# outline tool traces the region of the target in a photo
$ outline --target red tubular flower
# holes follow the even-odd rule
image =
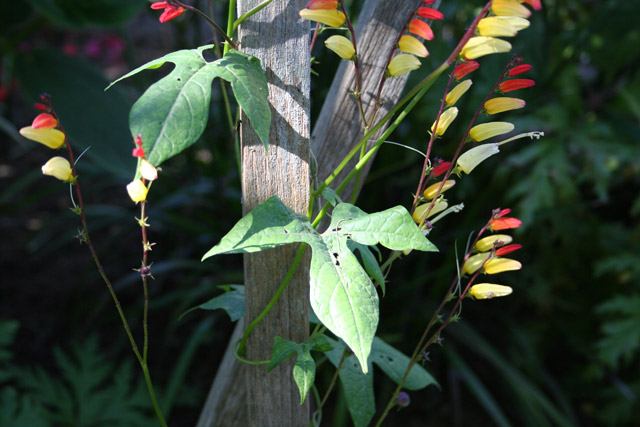
[[[441,20],[444,18],[443,14],[439,11],[429,7],[421,7],[417,10],[417,14],[421,17],[426,19]]]
[[[424,4],[426,5],[430,5],[434,3],[436,1],[434,0],[424,0]]]
[[[479,63],[475,61],[468,61],[457,65],[453,72],[453,75],[456,80],[460,80],[468,74],[478,69],[479,67]]]
[[[507,215],[511,212],[511,209],[507,208],[499,211],[495,217],[498,218],[503,217]]]
[[[501,83],[499,86],[500,91],[504,92],[504,93],[520,89],[525,88],[531,87],[535,85],[535,81],[530,79],[513,79],[511,80],[507,80]]]
[[[311,0],[306,6],[307,9],[314,10],[322,9],[327,10],[334,10],[338,8],[338,4],[337,0]]]
[[[41,113],[33,120],[32,125],[32,129],[51,129],[57,127],[57,121],[51,114],[45,113]]]
[[[144,159],[146,155],[142,146],[142,142],[141,137],[142,136],[138,135],[135,140],[134,143],[137,147],[133,149],[132,154],[133,157],[143,158]]]
[[[181,15],[186,11],[183,7],[177,7],[170,4],[166,1],[161,2],[157,2],[153,3],[150,7],[155,10],[164,9],[163,13],[160,15],[159,20],[162,24]]]
[[[409,31],[412,33],[422,37],[427,40],[433,40],[434,36],[433,32],[430,26],[425,22],[418,19],[413,19],[409,26]]]
[[[532,69],[532,66],[528,64],[524,64],[513,67],[509,70],[508,75],[508,76],[512,77],[523,73],[528,71]]]
[[[493,231],[509,229],[516,228],[520,227],[522,225],[522,221],[516,218],[510,217],[500,217],[494,219],[490,221],[489,229]]]
[[[519,244],[510,244],[496,249],[495,254],[497,256],[502,256],[520,249],[523,246]]]
[[[521,2],[523,2],[529,5],[535,10],[541,10],[542,8],[541,1],[539,0],[521,0]]]
[[[44,111],[48,111],[48,107],[45,105],[41,103],[35,103],[34,106],[37,110]]]
[[[451,162],[447,162],[445,161],[434,167],[431,172],[433,177],[437,177],[445,173],[449,168],[451,164]]]

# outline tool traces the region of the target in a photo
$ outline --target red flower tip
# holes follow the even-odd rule
[[[134,142],[136,146],[141,147],[142,145],[142,139],[141,135],[137,135],[135,140]]]
[[[419,19],[413,19],[408,27],[410,32],[419,36],[427,40],[431,40],[435,37],[431,28],[427,23],[422,21]]]
[[[532,66],[528,64],[523,64],[514,67],[509,70],[508,75],[510,77],[518,75],[528,71],[532,69]]]
[[[501,83],[499,87],[500,91],[504,92],[504,93],[520,89],[525,88],[531,87],[535,85],[535,81],[530,79],[513,79],[511,80],[507,80]]]
[[[337,10],[338,6],[337,0],[312,0],[306,5],[306,9],[315,10]]]
[[[436,1],[434,0],[424,0],[424,4],[426,5],[430,5],[434,3]]]
[[[460,80],[467,75],[472,72],[479,68],[479,63],[475,61],[468,61],[457,65],[453,72],[453,75],[456,80]]]
[[[143,148],[141,147],[137,147],[132,150],[132,156],[134,157],[143,158],[145,157],[145,153]]]
[[[441,20],[444,18],[443,14],[439,11],[429,7],[421,7],[417,10],[417,14],[421,17],[426,19]]]
[[[169,3],[166,1],[163,1],[159,2],[155,2],[149,6],[151,7],[149,8],[156,10],[163,9],[169,6]]]
[[[531,6],[534,10],[540,10],[542,9],[541,0],[520,0],[525,3],[526,3]]]
[[[35,109],[42,111],[48,111],[48,107],[44,104],[40,103],[35,103],[34,106]]]
[[[520,244],[510,244],[496,249],[495,254],[497,256],[503,256],[510,253],[518,250],[521,249],[522,245]]]
[[[37,129],[51,129],[57,127],[57,121],[51,114],[45,113],[41,113],[33,120],[32,124],[32,128]]]
[[[448,162],[444,161],[439,164],[433,168],[431,172],[433,177],[437,177],[445,173],[449,168],[452,162]]]
[[[494,231],[517,228],[522,225],[522,221],[516,218],[510,217],[500,217],[494,219],[490,221],[489,229]]]
[[[511,212],[511,209],[508,208],[497,211],[498,212],[494,211],[494,217],[497,218],[503,217],[507,215]]]

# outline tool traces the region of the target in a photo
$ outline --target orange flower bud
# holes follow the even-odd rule
[[[443,18],[443,14],[439,11],[429,7],[420,7],[417,12],[418,15],[423,18],[427,19],[438,20],[442,20]]]
[[[51,129],[57,127],[57,121],[51,114],[45,113],[41,113],[33,120],[32,125],[32,129]]]
[[[500,91],[504,92],[504,93],[520,89],[525,88],[531,87],[535,85],[535,81],[530,79],[513,79],[507,80],[502,82],[499,86]]]
[[[329,10],[334,10],[338,8],[338,4],[337,0],[311,0],[306,6],[307,9],[314,10],[322,9]]]
[[[513,67],[510,71],[509,69],[508,76],[512,77],[523,73],[528,71],[532,69],[532,66],[528,64],[524,64]]]
[[[434,36],[433,32],[430,26],[425,22],[418,19],[413,19],[408,27],[410,32],[419,36],[427,40],[433,40]]]
[[[475,61],[466,61],[456,66],[453,72],[453,75],[456,80],[460,80],[468,74],[474,71],[479,68],[479,63]]]

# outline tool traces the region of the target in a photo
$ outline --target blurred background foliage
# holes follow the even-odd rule
[[[520,140],[507,145],[446,194],[450,204],[464,202],[466,209],[437,223],[430,237],[440,247],[440,254],[414,254],[394,264],[381,307],[380,337],[409,354],[455,272],[455,250],[462,254],[469,234],[483,225],[492,209],[509,207],[525,224],[514,236],[525,248],[515,255],[525,266],[520,272],[501,275],[497,280],[514,288],[514,294],[506,298],[465,304],[461,321],[447,330],[443,348],[432,348],[426,366],[442,385],[411,393],[411,406],[393,414],[392,422],[410,425],[624,426],[636,424],[640,413],[640,223],[640,26],[640,1],[543,0],[543,10],[532,15],[532,26],[514,39],[514,50],[535,68],[528,75],[537,85],[516,95],[527,100],[527,108],[498,117],[515,123],[519,132],[542,130],[547,135],[540,141]],[[134,172],[126,113],[138,95],[169,68],[141,74],[105,94],[107,83],[140,64],[175,49],[196,47],[212,40],[211,32],[188,14],[162,26],[144,0],[27,0],[10,2],[0,17],[0,184],[0,202],[2,298],[0,302],[0,425],[153,425],[136,366],[109,297],[85,249],[74,239],[78,226],[63,185],[41,175],[40,167],[52,153],[16,134],[36,113],[31,106],[41,92],[49,93],[77,149],[90,147],[79,164],[92,235],[138,337],[142,300],[136,271],[141,256],[135,212],[123,189]],[[154,185],[149,210],[154,279],[151,293],[151,371],[171,425],[194,425],[233,326],[222,312],[196,311],[177,321],[179,314],[219,293],[218,285],[242,282],[241,257],[224,257],[200,264],[199,257],[241,217],[240,195],[233,143],[216,87],[210,123],[200,142],[163,166],[162,178]],[[397,204],[410,205],[422,162],[417,154],[393,145],[384,145],[359,199],[361,207],[370,213]],[[408,88],[445,57],[483,2],[442,0],[446,23],[434,25],[436,39],[428,44],[431,55],[409,81]],[[450,158],[467,122],[507,62],[507,54],[483,58],[471,91],[462,99],[460,116],[436,146],[435,156]],[[390,139],[424,150],[445,81],[441,81]],[[338,60],[317,43],[312,112],[317,115]],[[324,420],[335,426],[350,424],[340,393]],[[197,2],[224,23],[226,0]],[[393,384],[379,374],[376,380],[378,406],[390,395]],[[348,4],[355,15],[363,0],[351,0]],[[329,381],[328,371],[317,378],[321,385]]]

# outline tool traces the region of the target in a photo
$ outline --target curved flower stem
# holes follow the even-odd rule
[[[246,343],[252,331],[255,327],[270,311],[273,308],[291,280],[298,266],[299,265],[306,250],[307,246],[306,244],[301,244],[297,251],[294,259],[281,284],[272,298],[263,310],[247,327],[244,332],[243,337],[239,340],[238,351],[238,355],[244,355],[246,351]]]
[[[237,49],[237,46],[233,42],[229,36],[206,14],[195,7],[181,2],[177,0],[171,0],[171,2],[179,6],[189,10],[195,13],[207,21],[214,29],[220,33],[227,43],[230,48]],[[231,2],[236,2],[233,0],[231,0]]]

